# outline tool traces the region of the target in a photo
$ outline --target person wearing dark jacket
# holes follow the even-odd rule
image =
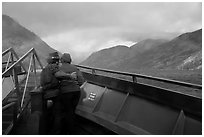
[[[60,70],[66,73],[72,74],[75,73],[77,77],[76,80],[73,80],[61,79],[60,86],[61,97],[60,99],[64,116],[63,131],[65,131],[61,134],[67,134],[68,131],[68,134],[74,134],[76,127],[76,123],[77,123],[75,114],[75,110],[80,98],[80,94],[81,94],[80,90],[80,86],[84,83],[84,79],[81,72],[80,71],[77,67],[71,64],[71,58],[70,54],[66,53],[64,53],[61,58],[61,61],[62,65],[60,66]]]
[[[43,92],[44,96],[45,108],[45,112],[46,118],[48,123],[47,124],[48,126],[52,125],[52,127],[48,127],[47,131],[48,130],[51,131],[50,134],[60,134],[61,130],[61,108],[59,92],[59,82],[58,78],[62,78],[70,80],[73,79],[75,79],[75,77],[63,72],[59,70],[59,56],[57,52],[52,52],[54,53],[50,53],[48,58],[47,59],[47,63],[48,63],[45,68],[44,67],[41,73],[40,82],[41,88]]]

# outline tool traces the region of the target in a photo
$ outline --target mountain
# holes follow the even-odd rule
[[[111,69],[115,67],[113,66],[117,66],[125,61],[132,60],[137,54],[141,54],[146,51],[150,50],[161,44],[162,44],[168,40],[159,39],[159,40],[150,39],[146,39],[133,45],[129,48],[129,47],[123,45],[119,45],[111,48],[101,50],[92,54],[84,61],[80,64],[95,67],[103,68],[107,68]]]
[[[124,50],[119,46],[114,47],[109,49],[102,50],[94,53],[90,56],[83,62],[80,64],[84,65],[102,68],[106,68],[116,70],[134,72],[135,70],[148,69],[186,69],[186,70],[193,69],[201,69],[202,67],[201,63],[202,57],[202,29],[196,31],[188,33],[183,34],[169,41],[160,39],[159,40],[149,39],[139,42],[129,48],[124,46]],[[113,57],[113,53],[118,53],[115,51],[119,51],[119,54]]]
[[[49,46],[43,41],[37,35],[20,25],[20,24],[10,17],[6,15],[2,15],[2,51],[3,51],[11,47],[16,51],[19,56],[20,57],[33,47],[36,51],[39,57],[43,64],[46,64],[46,59],[49,53],[52,52],[57,51],[55,50]]]
[[[118,46],[106,49],[104,49],[98,52],[93,53],[81,64],[84,64],[95,67],[104,68],[108,68],[121,61],[125,59],[127,54],[128,54],[129,50],[129,47],[121,45],[118,45]],[[107,65],[104,65],[105,64]]]
[[[131,46],[130,49],[132,53],[133,54],[142,53],[148,50],[150,50],[154,48],[159,45],[160,45],[164,43],[169,41],[162,39],[147,39],[142,41],[141,41]]]

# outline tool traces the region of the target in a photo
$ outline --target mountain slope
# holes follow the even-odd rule
[[[102,68],[108,68],[112,66],[118,62],[122,61],[125,58],[129,51],[129,48],[126,46],[119,45],[119,46],[114,47],[106,49],[104,49],[98,52],[92,53],[91,56],[90,56],[83,62],[80,64],[85,64],[90,66]],[[107,65],[104,65],[105,64]]]
[[[114,60],[114,65],[110,65],[112,64],[110,63],[107,64],[105,59],[106,59],[107,57],[110,61],[111,55],[107,54],[103,53],[105,52],[99,51],[90,56],[86,61],[82,62],[82,65],[94,66],[95,67],[107,68],[116,70],[127,71],[132,71],[142,69],[201,69],[202,51],[201,53],[202,47],[202,29],[201,29],[194,32],[188,33],[183,34],[177,37],[170,41],[162,40],[145,40],[141,42],[139,42],[128,49],[127,48],[124,52],[123,57],[118,60]],[[106,49],[106,53],[108,53],[108,49]],[[113,50],[114,48],[113,48],[109,50]],[[100,53],[100,59],[98,55],[99,55]],[[118,48],[116,47],[115,47],[116,50]],[[101,58],[105,56],[105,58]],[[92,60],[91,62],[88,60]]]
[[[81,63],[82,65],[86,65],[94,67],[111,68],[116,65],[119,64],[125,60],[128,60],[135,56],[135,55],[140,54],[157,46],[167,41],[165,40],[160,39],[162,40],[147,39],[131,46],[130,48],[126,46],[120,45],[114,47],[101,50],[90,55],[86,60]]]
[[[169,41],[162,39],[147,39],[142,41],[141,41],[136,44],[132,45],[130,48],[130,52],[131,52],[130,54],[136,55],[134,54],[142,53],[148,50],[150,50],[154,48],[159,45],[163,44],[164,43]]]
[[[52,52],[57,51],[55,50],[49,46],[36,35],[32,32],[22,26],[10,17],[6,15],[2,15],[2,52],[10,47],[14,48],[14,49],[20,57],[21,56],[27,52],[27,51],[33,47],[36,51],[39,56],[39,57],[43,64],[44,64],[46,63],[46,59],[49,53]]]

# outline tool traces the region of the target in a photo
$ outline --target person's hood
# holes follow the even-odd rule
[[[64,53],[61,58],[61,61],[67,63],[71,63],[72,60],[70,54],[68,53]]]

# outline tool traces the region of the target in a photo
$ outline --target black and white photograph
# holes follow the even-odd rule
[[[202,1],[188,2],[154,2],[120,1],[78,2],[65,1],[59,2],[9,2],[3,1],[2,6],[2,128],[2,135],[202,135],[202,5]]]

